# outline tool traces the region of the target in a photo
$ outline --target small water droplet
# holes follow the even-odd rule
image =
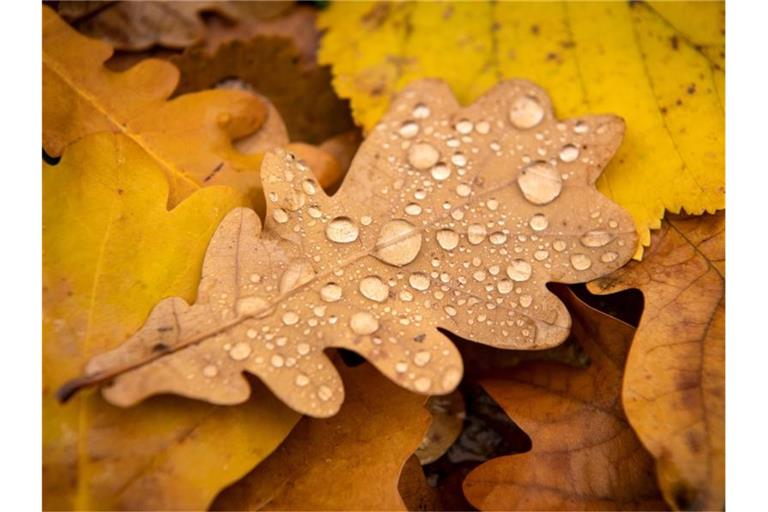
[[[497,283],[497,289],[499,293],[504,294],[508,294],[514,290],[514,284],[511,280],[503,279]]]
[[[579,270],[586,270],[590,268],[592,264],[591,258],[584,254],[578,253],[570,256],[570,262],[574,269]]]
[[[536,214],[531,217],[529,223],[530,227],[535,231],[541,231],[545,230],[548,226],[548,221],[547,217],[543,214]]]
[[[309,282],[314,278],[316,274],[311,264],[305,260],[296,259],[290,262],[289,266],[281,276],[279,284],[279,290],[280,294],[285,294]]]
[[[283,314],[282,319],[283,323],[288,326],[295,325],[299,320],[299,316],[296,312],[292,311],[288,311]]]
[[[355,223],[348,217],[341,216],[333,219],[326,227],[326,235],[330,241],[338,243],[351,243],[358,239],[359,229]]]
[[[417,378],[414,382],[414,387],[417,391],[422,393],[427,392],[430,388],[432,383],[430,378],[425,376]]]
[[[315,182],[313,180],[307,179],[302,183],[302,187],[305,193],[309,195],[314,195],[317,191]]]
[[[403,123],[399,130],[399,134],[404,138],[410,139],[414,137],[418,134],[419,130],[419,125],[415,122],[411,121],[407,121]]]
[[[414,225],[407,221],[401,219],[397,219],[387,222],[382,228],[373,255],[377,258],[385,263],[395,266],[402,266],[412,262],[417,256],[421,248],[422,242],[422,235],[420,231],[416,229]]]
[[[526,281],[530,278],[532,271],[531,265],[526,261],[521,259],[515,259],[506,269],[506,273],[509,278],[520,283]]]
[[[471,187],[466,184],[462,183],[456,186],[456,194],[460,197],[468,197],[471,193]]]
[[[564,162],[571,162],[577,159],[579,155],[579,148],[572,144],[568,144],[563,146],[559,154],[559,158]]]
[[[466,165],[467,161],[467,159],[465,155],[461,153],[455,153],[451,158],[451,162],[458,167],[462,167]]]
[[[251,339],[255,339],[257,337],[258,333],[255,329],[251,328],[246,331],[246,336]]]
[[[317,394],[319,398],[323,401],[328,401],[332,397],[333,393],[331,389],[328,386],[322,385],[318,388]]]
[[[423,351],[419,351],[414,354],[413,361],[415,365],[419,367],[423,367],[427,365],[431,359],[431,352],[424,350]]]
[[[318,218],[322,217],[322,212],[319,207],[318,207],[314,205],[309,207],[307,211],[308,211],[309,216],[315,219],[320,219]]]
[[[205,377],[209,377],[210,378],[215,377],[218,373],[218,368],[214,365],[208,365],[203,368],[202,373]]]
[[[366,312],[359,312],[352,315],[350,322],[350,327],[355,334],[362,335],[370,335],[377,331],[379,327],[379,322],[374,316]]]
[[[518,185],[526,199],[532,203],[541,205],[549,203],[558,197],[562,189],[562,178],[555,168],[542,161],[538,161],[533,163],[522,171],[518,178]]]
[[[247,296],[249,297],[244,297],[238,300],[236,304],[236,309],[238,316],[244,316],[249,315],[259,317],[263,316],[269,310],[269,303],[265,298],[258,296]]]
[[[536,250],[534,254],[534,258],[538,261],[543,261],[547,259],[549,255],[548,251],[544,250]]]
[[[417,143],[410,147],[408,154],[408,161],[415,169],[423,170],[431,168],[438,162],[440,154],[434,146],[428,143]]]
[[[422,103],[416,105],[412,113],[413,117],[417,119],[424,119],[430,116],[431,112],[428,106]]]
[[[484,135],[489,133],[490,131],[490,123],[486,121],[481,121],[476,124],[475,129],[477,132]]]
[[[369,276],[362,279],[359,284],[359,290],[362,295],[370,300],[377,302],[383,302],[388,298],[389,290],[388,285],[381,280],[378,276]]]
[[[413,216],[417,216],[421,214],[422,210],[422,208],[419,204],[415,203],[409,203],[409,204],[405,206],[404,210],[406,214]]]
[[[430,279],[428,275],[424,273],[419,272],[415,272],[409,276],[409,283],[411,287],[419,291],[423,291],[427,290],[430,286]]]
[[[523,307],[528,307],[532,304],[533,300],[532,296],[528,295],[521,295],[519,299],[519,304]]]
[[[463,119],[456,123],[455,128],[459,133],[464,134],[469,134],[473,129],[473,123],[467,119]]]
[[[341,287],[336,283],[330,282],[323,286],[320,291],[320,296],[323,301],[328,302],[335,302],[341,299],[343,292]]]
[[[561,240],[555,240],[552,245],[553,249],[559,252],[561,252],[566,249],[567,245],[565,241]]]
[[[573,131],[578,134],[584,134],[588,132],[589,128],[588,124],[582,121],[577,121],[575,125],[574,126]]]
[[[509,114],[510,120],[515,127],[522,129],[526,129],[531,128],[539,124],[544,119],[544,111],[542,106],[535,98],[528,96],[521,96],[514,101]]]
[[[254,273],[250,275],[249,280],[253,283],[258,283],[261,281],[261,277],[259,274],[255,273]]]
[[[610,263],[614,261],[618,258],[618,253],[609,251],[601,255],[601,261],[605,263]]]
[[[472,224],[468,226],[467,238],[470,244],[477,245],[483,242],[487,235],[487,231],[484,225],[478,224]]]
[[[395,370],[396,372],[401,374],[406,372],[408,368],[408,364],[405,362],[401,361],[395,364]]]
[[[507,235],[501,231],[497,231],[497,232],[492,233],[489,237],[490,242],[494,245],[500,245],[504,244],[507,240]]]
[[[460,239],[459,235],[454,231],[450,229],[440,229],[436,234],[436,239],[439,245],[442,249],[450,251],[457,247]]]
[[[274,210],[272,215],[274,220],[278,223],[283,224],[289,221],[289,216],[285,210],[281,208],[278,208]]]
[[[300,373],[296,376],[295,380],[295,384],[300,387],[303,387],[309,384],[310,380],[305,374]]]
[[[489,199],[486,203],[487,208],[491,211],[495,211],[499,208],[499,204],[498,200],[493,199]]]
[[[580,239],[580,242],[586,247],[594,248],[598,247],[602,247],[608,244],[613,239],[613,235],[611,233],[601,230],[594,230],[586,232]]]
[[[442,181],[446,179],[451,176],[451,171],[449,167],[443,163],[439,163],[433,167],[431,171],[431,174],[434,179],[438,181]]]
[[[362,216],[360,219],[360,221],[363,226],[367,226],[371,224],[372,222],[372,217],[368,216]]]
[[[238,342],[233,346],[229,352],[229,356],[234,360],[239,361],[246,359],[251,353],[251,347],[249,343],[243,342]]]
[[[486,272],[482,270],[478,270],[473,273],[473,277],[476,281],[481,282],[486,279]]]
[[[282,356],[278,354],[274,354],[271,358],[270,361],[271,365],[276,368],[280,368],[284,366],[285,360]]]
[[[442,377],[442,385],[444,390],[453,389],[459,382],[461,378],[461,372],[454,367],[449,367],[444,373]]]

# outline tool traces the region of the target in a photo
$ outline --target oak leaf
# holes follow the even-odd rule
[[[635,250],[635,230],[629,215],[595,190],[594,182],[622,139],[623,122],[615,116],[592,116],[557,122],[545,92],[527,81],[502,82],[470,107],[461,109],[445,82],[418,81],[401,94],[379,127],[364,141],[339,192],[328,198],[304,165],[288,152],[269,152],[260,171],[268,204],[265,230],[252,210],[236,209],[227,215],[210,242],[195,304],[173,297],[158,303],[143,328],[117,349],[90,360],[85,375],[62,390],[65,395],[85,385],[110,381],[103,391],[110,402],[127,407],[153,394],[171,392],[224,405],[246,401],[250,390],[242,372],[256,375],[293,409],[317,417],[334,415],[343,401],[342,382],[322,350],[339,346],[359,353],[397,384],[422,394],[446,394],[453,390],[462,376],[462,361],[456,349],[437,327],[467,339],[502,348],[542,350],[566,339],[571,321],[563,304],[544,286],[551,281],[570,283],[591,280],[623,265]]]
[[[418,446],[428,427],[430,415],[424,407],[425,397],[412,394],[385,380],[371,365],[365,364],[355,368],[339,367],[349,391],[343,406],[336,417],[329,419],[303,418],[280,447],[243,479],[223,491],[213,504],[212,510],[406,510],[398,490],[399,475],[405,462]]]
[[[645,297],[645,308],[628,358],[623,388],[623,401],[627,416],[642,442],[654,456],[660,485],[669,504],[678,509],[718,510],[724,507],[725,483],[725,277],[725,213],[688,218],[669,216],[655,236],[646,257],[640,264],[633,262],[623,269],[590,284],[590,288],[601,293],[610,293],[630,288],[639,288]]]
[[[211,234],[226,212],[243,203],[241,197],[228,187],[209,187],[194,193],[170,212],[166,210],[168,187],[161,168],[145,151],[124,135],[105,133],[85,137],[68,148],[57,166],[43,165],[43,508],[47,510],[204,509],[220,489],[236,480],[277,447],[299,418],[262,387],[254,389],[252,399],[239,407],[222,408],[177,397],[156,397],[128,410],[110,405],[97,393],[87,391],[65,407],[56,401],[55,391],[92,356],[113,347],[140,326],[155,303],[167,296],[194,297],[204,252]]]
[[[630,128],[625,143],[597,183],[599,190],[632,213],[643,247],[650,243],[650,229],[659,227],[664,211],[698,213],[724,208],[724,2],[565,2],[370,2],[334,2],[318,16],[318,26],[326,31],[318,55],[319,63],[333,66],[334,86],[341,97],[350,99],[354,118],[369,131],[387,109],[393,95],[415,78],[436,77],[447,81],[464,104],[472,101],[493,84],[506,77],[526,77],[558,93],[555,106],[559,116],[572,116],[584,111],[614,112],[625,118]]]
[[[645,450],[630,426],[623,412],[620,397],[623,368],[634,332],[633,327],[587,306],[566,289],[560,295],[567,303],[574,319],[572,333],[592,361],[588,369],[574,368],[551,362],[527,363],[500,376],[481,379],[480,383],[531,438],[531,452],[492,459],[471,472],[464,482],[465,495],[472,504],[482,510],[641,510],[665,508],[653,476],[653,459]]]

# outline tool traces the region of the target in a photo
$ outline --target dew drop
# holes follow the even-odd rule
[[[359,290],[362,295],[370,300],[377,302],[383,302],[388,298],[389,292],[389,286],[381,280],[378,276],[369,276],[362,279],[359,284]]]
[[[485,271],[482,270],[478,270],[473,273],[473,277],[476,281],[481,282],[486,279],[486,275]]]
[[[246,359],[251,353],[251,347],[249,343],[243,342],[238,342],[233,346],[229,352],[229,356],[234,360],[239,361]]]
[[[323,216],[322,215],[322,211],[318,207],[313,205],[308,208],[307,211],[310,217],[315,218],[313,219],[318,219]]]
[[[412,113],[413,117],[417,119],[424,119],[430,116],[431,112],[428,106],[424,104],[417,104],[414,109]]]
[[[367,226],[371,224],[373,219],[369,216],[362,216],[360,219],[360,221],[363,226]]]
[[[489,211],[495,211],[499,208],[499,204],[498,200],[493,199],[486,201],[486,205]]]
[[[419,392],[423,393],[428,391],[432,384],[430,378],[426,377],[418,377],[414,382],[414,389]]]
[[[529,96],[521,96],[514,101],[509,114],[510,120],[516,128],[525,129],[531,128],[537,125],[543,120],[544,114],[543,106],[534,98]]]
[[[501,231],[497,231],[497,232],[492,233],[489,237],[490,242],[494,245],[500,245],[504,244],[507,240],[507,235]]]
[[[481,121],[476,124],[475,129],[477,132],[484,135],[489,133],[490,131],[490,123],[486,121]]]
[[[469,243],[476,245],[482,243],[485,239],[487,235],[487,231],[484,225],[478,224],[472,224],[468,226],[468,230],[467,235]]]
[[[288,222],[289,218],[288,214],[287,213],[284,209],[278,208],[274,210],[272,215],[274,220],[278,223],[281,224]]]
[[[580,242],[586,247],[594,248],[598,247],[602,247],[606,245],[613,239],[613,235],[608,232],[601,230],[594,230],[586,232],[580,239]]]
[[[444,391],[445,390],[453,389],[459,382],[461,378],[461,372],[454,367],[449,367],[443,375],[441,380]]]
[[[428,143],[417,143],[410,147],[408,155],[408,162],[415,168],[421,170],[429,169],[437,163],[440,155],[435,147]]]
[[[298,374],[295,379],[295,384],[300,387],[303,387],[309,384],[310,380],[305,374]]]
[[[283,314],[282,319],[283,323],[288,326],[295,325],[299,320],[299,316],[296,312],[292,311],[288,311]]]
[[[470,133],[473,129],[473,123],[467,119],[463,119],[456,123],[455,128],[458,132],[465,135]]]
[[[548,251],[544,250],[537,250],[534,254],[534,258],[538,261],[543,261],[547,259],[549,255]]]
[[[614,261],[618,258],[618,254],[615,252],[610,252],[610,251],[601,255],[601,261],[605,263],[610,263]]]
[[[261,277],[259,274],[255,273],[254,273],[250,275],[249,280],[253,283],[258,283],[261,281]]]
[[[410,286],[416,290],[421,291],[427,290],[430,286],[431,281],[428,275],[420,272],[416,272],[409,276],[409,282]]]
[[[269,309],[269,302],[261,296],[249,296],[248,297],[244,297],[238,300],[236,304],[236,310],[239,316],[245,316],[247,315],[260,317],[265,315]]]
[[[439,163],[433,167],[431,171],[431,174],[434,179],[438,181],[442,181],[446,179],[451,176],[451,171],[449,167],[443,163]]]
[[[521,282],[527,281],[531,277],[532,269],[531,265],[527,261],[520,259],[515,259],[506,269],[506,273],[508,277],[514,281]]]
[[[586,270],[590,268],[592,264],[591,259],[585,254],[578,253],[571,255],[570,260],[571,264],[575,270]]]
[[[575,125],[574,126],[573,131],[578,134],[584,134],[588,132],[589,128],[588,124],[582,121],[577,121]]]
[[[528,295],[521,295],[519,299],[519,304],[523,307],[528,307],[532,304],[533,300],[532,296]]]
[[[366,312],[360,312],[353,314],[350,320],[350,327],[355,334],[362,335],[368,335],[372,334],[378,330],[379,326],[378,320],[372,315]]]
[[[442,249],[450,251],[457,247],[460,239],[459,235],[454,231],[450,229],[440,229],[436,234],[436,239],[439,245]]]
[[[456,194],[460,197],[468,197],[471,193],[471,187],[468,185],[463,183],[456,186]]]
[[[359,231],[357,226],[350,218],[341,216],[343,217],[337,217],[330,221],[326,228],[326,235],[330,241],[344,244],[353,242],[358,239]]]
[[[423,351],[419,351],[414,354],[413,361],[415,365],[419,367],[423,367],[427,365],[431,359],[431,353],[425,350]]]
[[[209,377],[210,378],[215,377],[218,373],[218,368],[214,365],[208,365],[203,368],[202,373],[205,377]]]
[[[404,138],[410,139],[414,137],[418,134],[419,130],[419,125],[412,121],[407,121],[403,123],[399,130],[399,134]]]
[[[335,283],[331,282],[323,286],[320,291],[320,296],[323,301],[328,302],[335,302],[341,299],[343,294],[341,286]]]
[[[536,214],[531,217],[529,223],[530,227],[535,231],[541,231],[545,230],[548,226],[548,221],[547,217],[543,214]]]
[[[395,370],[396,372],[401,374],[406,372],[408,368],[408,364],[405,362],[401,361],[395,364]]]
[[[307,179],[302,183],[302,187],[305,193],[309,195],[314,195],[317,191],[315,182],[312,180]]]
[[[285,294],[309,282],[314,278],[316,274],[311,264],[305,260],[296,259],[291,262],[286,270],[281,276],[279,284],[279,290],[280,294]]]
[[[376,250],[372,255],[385,263],[395,266],[402,266],[412,262],[417,256],[421,248],[422,242],[422,235],[420,231],[416,229],[414,225],[407,221],[401,219],[397,219],[388,222],[383,226],[376,244]]]
[[[568,144],[563,146],[559,154],[559,158],[564,162],[571,162],[577,159],[579,155],[579,148],[572,144]]]
[[[559,252],[561,252],[566,249],[567,245],[565,241],[561,240],[555,240],[552,245],[553,249]]]
[[[270,361],[271,365],[276,368],[280,368],[284,366],[285,362],[285,360],[282,356],[278,354],[274,354],[271,358]]]
[[[317,394],[319,398],[323,401],[327,401],[331,399],[333,394],[332,390],[327,386],[323,385],[321,385],[318,389]]]
[[[299,343],[296,348],[298,354],[303,356],[306,355],[310,352],[310,345],[306,343]]]
[[[404,210],[406,214],[413,216],[417,216],[421,214],[422,212],[422,208],[419,204],[415,203],[409,203],[409,204],[405,206]]]
[[[461,153],[455,153],[451,158],[451,162],[458,167],[462,167],[466,165],[467,161],[466,156]]]
[[[451,317],[455,316],[457,313],[457,309],[452,306],[448,305],[443,308],[446,314],[447,314]]]
[[[497,283],[497,289],[499,293],[504,294],[508,294],[514,290],[514,284],[511,280],[503,279]]]
[[[562,189],[562,178],[555,168],[542,161],[538,161],[533,163],[521,172],[518,178],[518,184],[525,198],[532,203],[541,205],[549,203],[558,197]]]
[[[246,336],[251,339],[255,339],[257,337],[258,333],[255,329],[251,328],[246,331]]]

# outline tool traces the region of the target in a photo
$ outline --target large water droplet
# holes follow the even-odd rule
[[[321,288],[320,293],[321,299],[326,302],[335,302],[341,299],[343,292],[341,286],[335,283],[330,282],[332,283],[328,283]]]
[[[575,270],[586,270],[590,268],[592,264],[591,259],[587,255],[578,253],[571,255],[570,260],[571,264]]]
[[[362,279],[359,284],[359,290],[361,294],[370,300],[377,302],[383,302],[387,299],[389,292],[389,286],[381,280],[378,276],[369,276]]]
[[[355,223],[350,218],[341,216],[343,217],[337,217],[330,221],[326,228],[326,236],[332,241],[338,243],[351,243],[358,239],[359,229]]]
[[[280,278],[279,287],[279,293],[284,294],[295,289],[312,280],[316,274],[311,264],[307,260],[297,260],[290,261],[289,266]]]
[[[485,239],[487,235],[487,231],[484,225],[478,224],[472,224],[468,226],[468,230],[467,235],[469,243],[476,245],[482,243]]]
[[[399,128],[399,134],[404,138],[413,138],[418,134],[419,130],[419,125],[412,121],[407,121]]]
[[[492,233],[489,237],[490,242],[494,245],[500,245],[504,244],[507,240],[507,235],[501,231],[497,231],[497,232]]]
[[[608,244],[613,239],[613,235],[611,233],[601,230],[594,230],[586,232],[580,239],[580,242],[586,247],[594,248],[598,247],[602,247]]]
[[[251,353],[251,347],[249,343],[243,342],[238,342],[231,348],[229,352],[229,356],[234,360],[239,361],[246,359]]]
[[[422,208],[419,204],[415,203],[409,203],[409,204],[405,206],[404,210],[406,214],[413,216],[417,216],[421,214],[422,210]]]
[[[543,214],[536,214],[531,217],[529,223],[530,227],[535,231],[541,231],[545,230],[548,226],[548,221],[547,217]]]
[[[431,359],[431,354],[429,351],[423,350],[415,353],[413,359],[414,364],[419,367],[423,367],[427,365]]]
[[[473,123],[467,119],[463,119],[456,123],[455,128],[458,132],[465,135],[470,133],[473,129]]]
[[[299,320],[299,316],[296,312],[292,311],[288,311],[283,314],[282,319],[283,323],[288,326],[295,325]]]
[[[526,281],[530,278],[532,271],[531,265],[526,261],[521,259],[516,259],[506,268],[506,272],[509,278],[520,283]]]
[[[424,291],[428,289],[430,285],[430,279],[428,275],[420,272],[416,272],[409,276],[409,282],[410,286],[419,291]]]
[[[385,263],[395,266],[401,266],[412,262],[417,256],[421,248],[422,242],[422,234],[414,225],[407,221],[401,219],[398,219],[387,222],[382,228],[378,239],[376,245],[374,256]]]
[[[426,105],[421,103],[416,105],[412,113],[413,117],[417,119],[424,119],[430,116],[431,113],[429,107]]]
[[[442,181],[446,179],[451,176],[451,171],[449,167],[443,163],[439,163],[433,167],[431,171],[431,174],[434,179],[438,181]]]
[[[544,116],[544,111],[542,106],[536,99],[529,96],[521,96],[514,101],[509,114],[510,120],[515,127],[523,129],[531,128],[539,124],[542,120]]]
[[[408,162],[415,168],[421,170],[429,169],[437,163],[440,155],[437,149],[432,145],[428,143],[417,143],[410,147],[408,154]]]
[[[549,203],[558,197],[562,189],[562,178],[556,169],[543,161],[539,161],[533,163],[521,172],[518,178],[518,184],[523,194],[527,200],[535,204],[541,205]]]
[[[278,208],[274,210],[272,215],[274,220],[278,223],[282,224],[288,222],[289,218],[289,217],[286,211],[280,208]]]
[[[459,235],[454,231],[450,229],[440,229],[436,234],[436,239],[439,245],[442,249],[450,251],[457,247],[460,239]]]
[[[379,326],[378,320],[372,315],[366,312],[360,312],[353,314],[350,320],[350,327],[355,334],[362,335],[368,335],[372,334],[378,330]]]
[[[579,148],[572,144],[567,144],[561,148],[559,155],[560,159],[564,162],[571,162],[577,159],[579,155]]]

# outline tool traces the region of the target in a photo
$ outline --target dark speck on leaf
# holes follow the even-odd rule
[[[540,32],[539,26],[537,25],[532,25],[530,28],[531,33],[534,35],[538,35]]]
[[[687,89],[687,93],[691,95],[695,93],[696,91],[696,85],[697,84],[693,83],[689,85]]]
[[[670,39],[670,43],[673,50],[678,50],[679,46],[679,41],[677,36],[672,36]]]
[[[675,103],[677,106],[681,106],[683,103],[681,99],[677,99]]]

